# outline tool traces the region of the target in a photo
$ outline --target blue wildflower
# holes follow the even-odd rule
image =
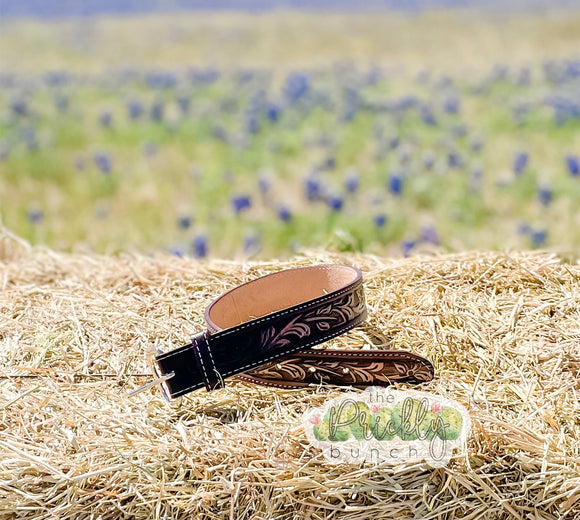
[[[545,99],[544,103],[554,109],[554,123],[559,126],[571,119],[580,118],[580,104],[576,99],[560,95],[556,95]]]
[[[384,213],[378,213],[373,216],[373,222],[375,226],[375,227],[380,228],[384,227],[386,225],[388,218],[386,214]]]
[[[331,156],[326,158],[323,162],[320,167],[321,170],[331,171],[336,169],[336,158]]]
[[[29,111],[28,103],[23,99],[18,98],[11,101],[10,107],[13,114],[17,116],[24,116],[28,115]]]
[[[97,153],[94,157],[95,164],[101,173],[106,174],[110,174],[112,169],[112,160],[110,155],[105,153]]]
[[[545,246],[547,242],[547,231],[544,229],[535,229],[531,231],[531,240],[533,248],[537,248]]]
[[[288,76],[286,82],[284,89],[285,94],[291,103],[298,101],[306,95],[309,89],[309,81],[307,76],[300,74],[295,73]]]
[[[332,211],[340,211],[343,207],[344,202],[343,201],[342,197],[338,195],[331,195],[327,197],[327,204]]]
[[[262,195],[266,195],[270,190],[271,186],[271,182],[270,175],[266,172],[264,171],[259,174],[258,179],[258,187]]]
[[[314,175],[310,175],[305,179],[304,184],[306,199],[311,202],[319,200],[322,196],[322,186],[318,177]]]
[[[107,110],[100,112],[99,118],[99,122],[102,127],[106,128],[110,128],[112,124],[112,120],[113,116],[111,112]]]
[[[251,200],[250,196],[246,195],[238,195],[231,198],[231,203],[234,211],[238,216],[242,212],[246,210],[251,208]]]
[[[170,254],[179,258],[183,258],[186,254],[185,247],[183,244],[175,244],[171,246],[170,245],[169,252]]]
[[[400,142],[400,138],[397,136],[392,136],[388,138],[388,145],[390,149],[394,149],[398,147]]]
[[[344,184],[346,189],[348,193],[354,193],[358,190],[360,183],[360,176],[356,170],[352,169],[348,169],[345,173],[345,180]]]
[[[189,215],[179,215],[177,219],[177,225],[179,229],[186,230],[190,228],[192,224],[193,218]]]
[[[546,183],[542,183],[538,185],[537,194],[538,200],[542,206],[546,207],[550,205],[553,197],[553,191],[550,185]]]
[[[517,227],[517,234],[523,236],[528,235],[531,231],[531,229],[530,224],[524,221],[519,221]]]
[[[27,212],[27,216],[29,223],[33,225],[37,225],[41,224],[44,218],[44,213],[40,208],[36,207],[30,207]]]
[[[187,115],[189,111],[190,107],[190,99],[188,96],[184,95],[177,95],[176,100],[177,104],[182,114],[183,115]]]
[[[288,206],[284,204],[279,204],[277,210],[277,215],[280,221],[287,223],[291,221],[292,219],[292,214]]]
[[[431,108],[427,105],[422,105],[420,109],[420,115],[421,119],[426,126],[437,126],[437,121],[435,117]]]
[[[439,236],[436,228],[434,224],[430,223],[422,226],[421,231],[421,241],[425,243],[431,244],[436,246],[440,244]]]
[[[67,72],[56,70],[47,72],[44,76],[44,80],[46,84],[51,87],[61,86],[67,83],[69,78]]]
[[[210,68],[208,69],[195,69],[191,70],[189,75],[190,79],[193,84],[210,85],[214,83],[219,79],[221,75],[219,71],[215,69]]]
[[[176,86],[177,82],[177,78],[175,74],[171,72],[165,71],[154,71],[146,74],[145,81],[148,87],[152,89],[159,89],[172,88]]]
[[[397,171],[390,172],[388,179],[388,188],[389,192],[396,196],[400,196],[402,192],[403,188],[403,177],[401,173]]]
[[[278,121],[281,113],[281,108],[277,105],[273,103],[268,104],[267,112],[267,116],[270,121],[274,123]]]
[[[528,163],[528,154],[525,152],[519,152],[515,154],[513,162],[513,170],[516,175],[522,174],[526,168]]]
[[[580,78],[580,60],[567,60],[565,64],[565,74],[568,79],[575,79]]]
[[[570,175],[575,176],[579,176],[580,174],[580,158],[576,155],[568,155],[566,158],[566,162]]]
[[[463,160],[461,156],[458,152],[449,152],[447,158],[448,156],[448,164],[449,168],[462,168],[463,166]]]
[[[445,99],[444,104],[444,111],[448,114],[452,114],[454,115],[459,113],[460,109],[460,102],[459,98],[455,97],[449,97]]]
[[[415,241],[408,239],[404,239],[401,243],[401,249],[404,257],[406,258],[410,256],[411,252],[415,246]]]
[[[129,100],[126,104],[129,117],[132,121],[140,118],[143,114],[144,110],[143,111],[143,106],[141,102],[137,100]]]
[[[436,157],[435,153],[431,150],[428,150],[423,153],[423,163],[424,167],[428,170],[430,170],[434,167],[435,163]]]
[[[164,112],[164,106],[162,102],[160,101],[155,101],[152,105],[151,107],[150,116],[153,121],[160,122],[163,120]]]
[[[199,234],[194,237],[192,242],[193,256],[198,259],[207,257],[208,252],[208,243],[207,236],[203,234]]]
[[[259,132],[260,128],[258,117],[252,114],[251,114],[247,116],[246,121],[246,127],[247,131],[251,134],[255,134]]]
[[[243,248],[244,254],[249,256],[254,255],[259,253],[261,249],[261,244],[260,235],[257,233],[249,233],[244,236],[243,241]]]

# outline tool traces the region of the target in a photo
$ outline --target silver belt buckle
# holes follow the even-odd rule
[[[171,401],[169,389],[165,383],[176,375],[173,371],[167,374],[160,374],[158,365],[156,361],[156,356],[163,353],[160,349],[150,346],[146,352],[146,357],[147,363],[156,379],[147,383],[132,391],[127,393],[127,397],[132,397],[142,392],[155,387],[160,387],[161,393],[163,397],[167,402]]]

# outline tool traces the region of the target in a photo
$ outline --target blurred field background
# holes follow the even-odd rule
[[[287,256],[303,246],[406,256],[427,250],[552,248],[577,251],[580,244],[580,8],[509,9],[493,4],[493,9],[472,8],[353,11],[323,10],[199,11],[59,17],[36,19],[10,16],[9,1],[0,5],[0,217],[4,226],[25,239],[61,250],[88,250],[104,253],[132,250],[230,258]]]

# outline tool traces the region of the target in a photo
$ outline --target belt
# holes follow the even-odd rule
[[[410,352],[386,350],[326,350],[310,348],[342,334],[363,323],[367,315],[361,271],[356,267],[333,264],[290,269],[267,275],[234,288],[213,301],[205,311],[207,329],[194,335],[190,343],[172,351],[158,354],[154,359],[154,370],[158,378],[143,388],[161,384],[165,398],[175,398],[204,387],[207,391],[223,387],[225,378],[235,377],[242,380],[282,388],[300,388],[319,383],[365,387],[376,385],[385,386],[397,381],[417,383],[431,380],[434,374],[433,365],[426,359]]]

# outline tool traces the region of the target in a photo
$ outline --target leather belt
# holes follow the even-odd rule
[[[161,383],[166,397],[175,398],[205,386],[207,391],[224,387],[224,379],[234,376],[245,381],[283,388],[297,388],[323,383],[360,386],[387,385],[395,381],[422,382],[432,380],[434,372],[433,366],[427,359],[409,352],[381,350],[324,350],[310,348],[360,325],[367,317],[361,270],[355,267],[344,265],[322,265],[290,269],[267,275],[234,288],[211,303],[205,311],[206,330],[194,335],[190,344],[155,357],[155,371],[160,378],[153,383]]]

